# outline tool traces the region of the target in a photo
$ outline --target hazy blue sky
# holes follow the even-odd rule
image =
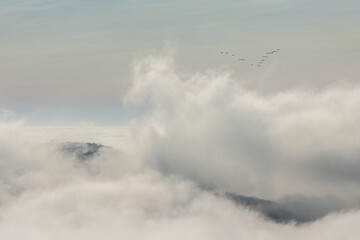
[[[57,117],[62,115],[76,119],[91,117],[93,111],[107,119],[121,117],[123,113],[119,113],[121,96],[129,81],[132,61],[162,49],[168,40],[178,47],[175,58],[179,71],[189,74],[206,69],[228,68],[238,80],[250,88],[266,92],[276,92],[296,86],[319,87],[338,81],[358,82],[360,71],[358,67],[358,59],[360,55],[360,2],[355,0],[304,0],[282,1],[248,0],[242,1],[184,0],[162,1],[68,0],[61,1],[49,0],[26,1],[22,0],[5,0],[0,2],[0,108],[11,109],[35,117],[41,118],[45,115]],[[250,60],[255,60],[265,52],[275,48],[281,48],[281,52],[263,70],[255,71],[248,66],[240,65],[231,59],[220,56],[219,52],[223,50],[233,51]]]

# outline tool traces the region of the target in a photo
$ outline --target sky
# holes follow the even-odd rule
[[[0,107],[4,109],[12,109],[22,115],[26,116],[35,123],[43,120],[53,122],[61,117],[67,122],[72,122],[91,118],[91,112],[95,112],[92,117],[94,122],[115,124],[129,120],[134,115],[121,108],[121,101],[131,81],[131,66],[134,60],[163,49],[169,44],[177,49],[175,57],[179,71],[186,76],[210,69],[220,69],[225,68],[233,74],[238,82],[256,91],[260,91],[265,94],[278,92],[285,89],[301,87],[320,88],[339,81],[356,82],[359,74],[356,60],[359,56],[359,15],[360,5],[356,0],[336,1],[332,0],[304,1],[210,1],[92,1],[77,0],[53,1],[49,0],[29,1],[1,1],[0,6],[1,32],[0,45],[1,51],[0,62],[1,72]],[[276,48],[281,48],[281,53],[263,68],[258,71],[219,55],[220,50],[234,52],[251,61],[255,61],[266,52]]]
[[[289,1],[281,0],[229,1],[156,1],[40,0],[29,1],[0,1],[0,239],[56,240],[61,239],[215,239],[355,239],[359,236],[360,204],[360,90],[358,61],[360,46],[360,3],[356,1]],[[250,66],[263,56],[269,56],[261,66]],[[238,199],[247,199],[247,204]]]

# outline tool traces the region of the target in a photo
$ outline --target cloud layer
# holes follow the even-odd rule
[[[100,148],[88,158],[79,160],[76,154],[66,154],[57,142],[38,143],[38,137],[47,133],[26,134],[28,127],[23,121],[6,120],[7,113],[0,120],[0,239],[9,239],[186,239],[344,239],[359,235],[357,223],[360,219],[360,195],[358,191],[360,180],[360,125],[360,86],[335,85],[316,92],[300,89],[290,90],[273,95],[262,95],[241,86],[241,80],[234,79],[226,72],[210,70],[185,78],[177,72],[172,53],[149,57],[134,62],[133,81],[125,100],[126,106],[142,109],[143,115],[126,126],[130,132],[126,145],[115,148]],[[213,192],[226,192],[276,201],[305,218],[319,220],[300,226],[292,224],[281,225],[267,220],[257,212],[238,205],[220,194]]]

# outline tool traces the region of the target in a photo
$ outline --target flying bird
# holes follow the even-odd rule
[[[259,60],[258,58],[258,62],[254,62],[250,64],[251,67],[258,66],[256,67],[261,67],[263,63],[265,63],[266,60],[271,59],[271,56],[268,55],[273,55],[273,54],[278,52],[281,49],[277,48],[276,50],[272,50],[262,54],[264,54]],[[237,55],[234,53],[222,51],[219,53],[230,55],[234,57]],[[239,62],[240,61],[246,61],[246,59],[244,58],[237,58]]]

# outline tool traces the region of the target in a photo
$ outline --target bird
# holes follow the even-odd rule
[[[221,52],[222,55],[224,52]]]

